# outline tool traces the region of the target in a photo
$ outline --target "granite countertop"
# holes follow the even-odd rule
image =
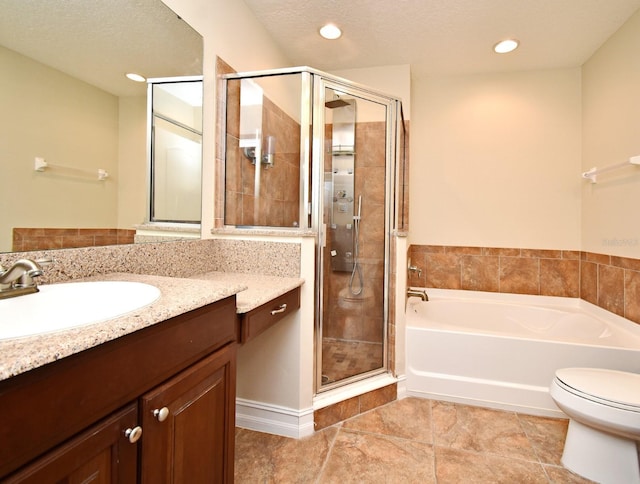
[[[74,281],[98,280],[107,281],[112,280],[148,283],[157,287],[161,292],[161,297],[151,304],[122,316],[105,321],[61,331],[7,340],[0,340],[0,381],[93,347],[179,315],[236,294],[238,313],[247,312],[302,284],[303,279],[218,272],[213,272],[189,278],[180,278],[120,273]]]
[[[239,292],[236,296],[237,313],[241,314],[246,313],[300,286],[304,283],[304,279],[291,277],[285,277],[237,273],[215,272],[211,272],[193,276],[193,279],[212,281],[231,284],[243,284],[247,286],[247,289]]]

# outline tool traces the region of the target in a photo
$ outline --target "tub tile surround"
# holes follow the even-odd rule
[[[239,429],[236,433],[235,483],[262,482],[414,482],[429,483],[472,482],[476,483],[519,482],[545,483],[558,482],[579,484],[590,482],[564,469],[560,462],[568,420],[541,417],[417,398],[405,398],[374,409],[324,429],[307,438],[298,440]]]
[[[411,286],[439,288],[581,298],[602,308],[640,324],[640,260],[596,253],[575,251],[453,246],[411,245],[408,256],[414,265],[422,269],[422,274],[409,273],[409,282]]]

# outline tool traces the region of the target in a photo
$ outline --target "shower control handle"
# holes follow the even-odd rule
[[[408,262],[408,271],[413,272],[417,272],[418,277],[421,277],[422,271],[423,270],[416,266],[411,264],[411,259],[409,259]]]
[[[276,309],[271,310],[271,315],[274,315],[285,312],[287,308],[287,304],[285,303],[283,303]]]

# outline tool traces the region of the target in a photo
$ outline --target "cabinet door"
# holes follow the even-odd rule
[[[144,431],[141,449],[141,482],[152,484],[167,483],[214,483],[233,482],[233,459],[235,416],[235,364],[236,344],[231,344],[202,360],[142,397],[140,403],[142,424]]]
[[[138,416],[137,405],[131,404],[71,439],[11,476],[4,483],[32,483],[36,484],[64,482],[70,484],[91,482],[93,484],[135,483],[137,470],[137,444],[132,444],[125,435],[126,430],[135,428]],[[68,410],[73,413],[73,405]]]

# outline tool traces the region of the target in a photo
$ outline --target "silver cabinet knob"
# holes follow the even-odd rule
[[[142,434],[142,429],[139,425],[135,427],[126,429],[124,433],[125,437],[129,440],[130,443],[136,443],[140,438]]]
[[[169,415],[169,409],[166,407],[162,407],[161,409],[157,409],[153,410],[153,416],[157,418],[159,422],[163,422]]]

